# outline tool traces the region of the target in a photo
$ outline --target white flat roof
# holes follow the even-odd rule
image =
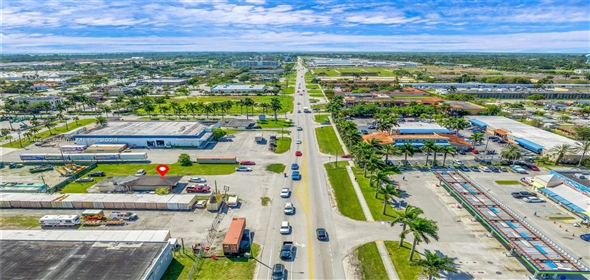
[[[218,84],[213,86],[211,89],[214,90],[219,90],[223,89],[228,90],[238,90],[242,89],[255,90],[261,90],[265,89],[266,85],[243,84]]]
[[[577,141],[558,135],[542,129],[527,125],[505,117],[495,116],[475,116],[468,118],[478,120],[496,129],[501,129],[514,136],[517,138],[523,138],[533,142],[542,146],[547,150],[559,145],[566,144],[570,145],[575,148]]]
[[[107,242],[162,242],[167,241],[170,232],[167,230],[133,230],[125,231],[103,230],[0,230],[0,240],[24,240],[47,241],[84,241]]]
[[[410,122],[404,121],[406,122],[398,122],[399,126],[395,126],[394,129],[406,128],[425,129],[445,129],[445,128],[433,122],[434,123],[416,122]]]
[[[153,135],[164,135],[168,136],[179,135],[198,135],[209,126],[207,126],[197,122],[156,122],[111,122],[104,128],[83,135],[146,135],[144,136]],[[81,136],[80,134],[75,136]]]

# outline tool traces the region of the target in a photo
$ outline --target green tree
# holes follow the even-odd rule
[[[405,158],[405,162],[407,162],[408,156],[413,157],[416,150],[416,148],[410,143],[404,143],[404,144],[398,147],[398,148],[402,155],[403,154]]]
[[[412,246],[410,253],[409,260],[412,260],[415,252],[416,245],[420,244],[421,242],[430,243],[430,237],[438,241],[439,238],[438,233],[438,227],[436,222],[432,220],[427,219],[418,217],[410,221],[406,230],[402,231],[399,237],[405,237],[409,234],[412,234],[414,238]]]
[[[523,156],[519,147],[512,145],[510,145],[505,148],[501,150],[500,155],[503,158],[510,160],[516,160],[521,158]]]
[[[189,155],[185,153],[183,153],[179,155],[178,162],[181,166],[192,166],[193,164]]]
[[[566,144],[562,144],[554,147],[550,149],[550,153],[552,153],[555,158],[555,162],[554,162],[556,165],[562,160],[565,155],[570,154],[574,152],[574,148],[570,145]]]
[[[52,135],[53,135],[52,131],[51,130],[52,128],[56,126],[57,125],[53,122],[49,121],[47,121],[44,125],[48,130],[51,136]]]
[[[426,157],[426,161],[428,164],[428,160],[431,152],[435,152],[436,148],[436,142],[433,140],[426,140],[425,142],[424,140],[423,146],[419,149],[423,152],[427,154]]]
[[[248,120],[249,118],[249,114],[248,107],[251,106],[252,106],[256,103],[249,97],[248,97],[244,99],[244,105],[246,108],[246,114]]]
[[[393,227],[397,223],[402,223],[403,229],[402,227],[402,232],[406,231],[407,225],[424,213],[422,209],[411,205],[407,205],[407,207],[402,211],[395,211],[393,218],[389,225]],[[403,241],[404,243],[405,236],[400,235],[399,247],[403,246]]]
[[[212,131],[213,136],[215,140],[218,140],[223,137],[228,133],[222,129],[218,128],[214,128]]]
[[[202,109],[203,111],[206,115],[206,119],[209,119],[209,114],[214,112],[214,110],[213,106],[209,103],[210,104],[205,104]]]
[[[533,94],[527,97],[528,100],[534,100],[534,101],[546,99],[545,98],[542,94]]]
[[[277,116],[277,111],[282,109],[282,106],[280,100],[277,98],[271,98],[270,107],[273,112],[274,112],[274,118],[276,123],[278,121]]]
[[[386,215],[387,206],[389,199],[389,198],[394,197],[401,198],[401,194],[400,190],[391,184],[388,184],[384,185],[379,188],[379,192],[384,195],[383,202],[382,215]]]
[[[170,192],[170,190],[168,188],[164,187],[160,188],[159,188],[155,190],[155,194],[164,195],[169,194]]]
[[[581,155],[580,159],[578,163],[578,166],[582,166],[581,165],[586,154],[590,149],[590,140],[585,140],[587,141],[579,142],[578,142],[574,148],[574,151],[577,153],[581,153]]]
[[[370,186],[373,186],[373,181],[375,184],[375,198],[378,198],[378,194],[380,193],[380,190],[384,184],[385,183],[389,183],[390,181],[389,177],[388,177],[387,173],[381,170],[378,170],[375,174],[371,175],[370,182]]]
[[[454,157],[454,156],[458,154],[458,153],[455,147],[451,146],[441,146],[441,148],[440,152],[442,152],[444,156],[443,157],[443,166],[444,166],[446,161],[447,155],[450,155]]]
[[[578,126],[574,128],[576,132],[576,138],[579,140],[583,140],[585,141],[590,140],[590,127]]]
[[[388,157],[391,156],[401,155],[400,151],[396,146],[392,145],[383,145],[379,151],[380,154],[385,155],[385,162],[389,161],[388,160]]]
[[[95,118],[95,122],[97,125],[106,126],[107,122],[108,122],[106,117],[100,116],[99,116]]]
[[[458,271],[455,267],[454,259],[444,256],[440,257],[435,253],[429,252],[431,251],[426,251],[423,259],[412,260],[411,265],[421,267],[426,274],[429,280],[433,279],[433,277],[441,277],[440,273],[442,271],[455,273]]]
[[[11,129],[6,128],[2,128],[0,131],[1,134],[3,138],[9,135],[11,131],[9,130]]]
[[[476,132],[469,136],[469,139],[473,141],[474,144],[481,144],[483,142],[484,138],[484,134],[479,132]]]

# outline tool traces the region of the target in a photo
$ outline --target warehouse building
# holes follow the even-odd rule
[[[538,154],[551,156],[550,150],[555,147],[565,144],[575,148],[578,142],[574,140],[555,134],[545,130],[528,125],[522,123],[505,117],[495,116],[473,116],[467,118],[473,125],[484,129],[486,133],[500,137],[508,142],[513,143]],[[567,155],[564,158],[565,161],[577,161],[581,155],[576,153]]]
[[[400,121],[398,124],[399,126],[393,128],[394,134],[404,135],[413,134],[423,134],[444,133],[450,133],[449,130],[435,123],[416,122],[404,121]]]
[[[85,134],[79,134],[74,136],[77,145],[112,144],[126,144],[130,147],[165,148],[171,148],[176,146],[183,147],[191,147],[204,148],[213,138],[212,129],[221,127],[219,122],[111,122],[104,128]]]
[[[172,254],[173,248],[178,246],[170,236],[170,232],[166,230],[159,231],[147,230],[120,231],[116,230],[87,230],[83,235],[79,231],[63,230],[1,230],[0,239],[0,272],[3,279],[144,279],[148,280],[161,279],[173,258]]]
[[[266,89],[266,85],[260,85],[240,84],[218,84],[211,87],[211,93],[259,93],[257,92],[263,93]]]
[[[187,83],[187,79],[170,78],[158,78],[156,79],[149,79],[141,80],[137,81],[136,85],[138,86],[152,84],[155,86],[162,86],[166,85],[171,86],[183,85]]]
[[[244,60],[242,61],[235,61],[231,63],[232,68],[233,67],[240,68],[251,68],[249,67],[256,68],[276,68],[281,66],[281,62],[279,61],[263,60],[256,61],[250,60]]]

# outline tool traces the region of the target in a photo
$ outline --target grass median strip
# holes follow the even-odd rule
[[[286,167],[284,164],[277,163],[275,164],[271,164],[266,167],[266,170],[269,171],[277,173],[283,173]]]
[[[390,256],[393,264],[400,279],[403,280],[408,279],[406,280],[417,279],[421,274],[421,268],[417,266],[411,266],[411,262],[409,261],[410,249],[412,245],[411,243],[404,242],[403,246],[399,248],[399,241],[387,241],[384,242]],[[420,255],[416,253],[413,259],[415,260],[420,259]]]
[[[364,221],[367,219],[364,215],[358,199],[354,190],[354,188],[346,170],[344,161],[336,167],[335,163],[328,163],[324,165],[326,169],[332,187],[339,211],[343,215],[352,219]]]
[[[28,146],[38,141],[48,138],[51,136],[58,135],[72,130],[95,122],[95,119],[82,119],[75,122],[76,121],[67,123],[68,127],[67,130],[65,124],[51,129],[51,133],[47,130],[37,133],[34,140],[30,141],[27,137],[24,136],[25,130],[21,136],[22,148]],[[15,148],[20,148],[20,143],[17,137],[13,138],[11,142],[6,143],[0,146],[0,147]],[[39,126],[39,128],[44,128],[44,126]]]
[[[383,196],[381,193],[378,198],[374,197],[375,192],[375,188],[369,186],[370,180],[369,176],[366,178],[362,175],[364,174],[363,169],[352,167],[354,173],[358,183],[361,190],[373,217],[376,221],[379,220],[392,220],[392,214],[394,210],[389,205],[388,207],[385,216],[382,212],[383,204]]]
[[[340,155],[344,154],[343,150],[339,142],[335,132],[332,126],[324,126],[316,128],[316,132],[319,148],[321,152],[325,154],[336,155]]]
[[[287,152],[290,148],[292,140],[290,137],[279,137],[276,141],[277,146],[276,147],[274,151],[274,153],[280,154],[283,153]]]
[[[516,180],[496,180],[495,183],[499,185],[519,185],[521,184],[520,181]]]
[[[375,242],[371,242],[360,246],[355,249],[355,255],[357,259],[360,263],[360,273],[361,279],[365,280],[382,279],[388,279],[388,276],[379,253]]]

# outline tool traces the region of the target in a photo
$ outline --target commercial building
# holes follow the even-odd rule
[[[52,108],[55,108],[56,104],[63,103],[65,99],[61,97],[55,96],[18,96],[20,97],[15,97],[14,100],[18,103],[20,103],[24,101],[28,102],[29,104],[33,104],[46,102],[50,104]]]
[[[551,156],[550,150],[555,147],[565,144],[575,147],[578,142],[574,140],[552,133],[548,131],[531,126],[522,123],[508,118],[496,116],[472,116],[467,118],[473,125],[484,129],[486,133],[498,136],[512,143],[517,144],[522,147],[529,150],[542,155],[547,155]],[[564,157],[564,161],[574,161],[580,157],[580,154],[569,154]]]
[[[171,243],[176,239],[170,239],[170,231],[136,230],[129,231],[107,230],[87,230],[83,234],[78,231],[66,230],[2,230],[0,237],[0,273],[3,279],[140,279],[151,280],[160,279],[173,259],[172,252],[177,243]]]
[[[233,67],[240,68],[251,68],[249,67],[256,68],[276,68],[281,66],[281,62],[279,61],[271,61],[263,60],[255,61],[249,60],[245,60],[243,61],[235,61],[231,63],[232,68]]]
[[[467,111],[471,115],[476,115],[485,110],[485,107],[474,104],[469,102],[459,101],[455,101],[445,100],[444,103],[450,104],[453,109],[461,109]]]
[[[12,182],[9,182],[5,183],[0,183],[0,192],[22,193],[27,192],[31,193],[44,192],[48,189],[48,185],[41,183],[26,183]]]
[[[157,78],[155,79],[149,79],[141,80],[137,81],[136,85],[138,86],[152,84],[155,86],[162,86],[166,85],[171,86],[182,85],[186,84],[187,79],[171,78]]]
[[[143,176],[123,176],[109,177],[96,184],[100,192],[118,192],[141,191],[154,191],[160,188],[165,188],[169,190],[176,186],[183,176],[167,176],[163,177],[159,176],[149,176],[145,175]]]
[[[266,88],[266,85],[234,84],[218,84],[211,87],[211,93],[261,93],[265,92]]]
[[[406,121],[400,121],[398,124],[399,126],[393,128],[394,134],[404,135],[411,134],[415,135],[416,134],[422,134],[445,133],[451,133],[448,129],[441,126],[435,123],[414,122]]]
[[[574,72],[574,74],[581,74],[590,73],[590,69],[576,69],[572,72]]]
[[[343,59],[321,58],[313,58],[307,61],[310,66],[317,67],[414,67],[422,65],[421,63],[411,62],[385,61],[374,61],[362,59]]]
[[[183,147],[192,147],[203,148],[213,139],[212,130],[220,126],[220,122],[172,122],[111,122],[105,127],[101,129],[93,131],[87,134],[80,134],[74,135],[75,140],[77,145],[110,144],[126,144],[131,147],[138,147],[159,148],[180,146]]]
[[[409,143],[418,148],[424,146],[424,142],[431,140],[434,141],[436,146],[452,146],[459,150],[467,150],[472,149],[472,144],[454,135],[450,134],[437,133],[425,134],[391,135],[386,132],[382,132],[380,133],[376,133],[365,135],[363,135],[363,139],[367,142],[371,141],[371,139],[376,139],[383,145],[390,144],[396,146],[401,146]]]

